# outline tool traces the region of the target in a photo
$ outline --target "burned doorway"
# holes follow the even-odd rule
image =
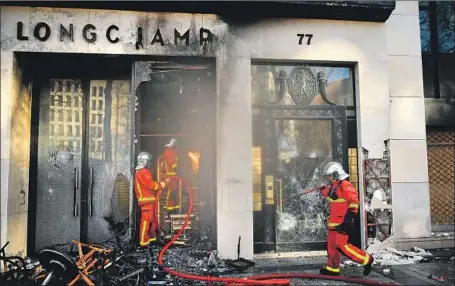
[[[215,65],[211,62],[182,61],[148,61],[136,62],[134,66],[134,77],[137,105],[136,111],[135,154],[145,150],[154,156],[152,171],[153,176],[159,179],[164,172],[162,162],[165,145],[172,139],[176,139],[177,167],[177,175],[188,181],[193,191],[193,216],[181,243],[185,243],[189,240],[205,240],[214,244],[216,240],[215,232],[216,197],[215,166],[216,142],[216,82]],[[188,195],[181,185],[178,188],[178,204],[182,207],[171,212],[166,208],[167,192],[161,194],[159,211],[160,223],[168,238],[179,228],[178,221],[182,222],[188,208]]]
[[[131,61],[120,57],[99,57],[87,55],[51,54],[27,54],[27,71],[31,72],[33,81],[31,165],[30,172],[30,199],[28,248],[30,253],[51,245],[71,243],[72,239],[87,242],[101,242],[128,228],[130,177],[132,129],[133,125],[132,110],[132,102],[130,93]]]
[[[324,183],[322,174],[324,166],[331,161],[340,162],[351,174],[351,182],[357,183],[357,162],[352,163],[355,169],[350,168],[348,152],[356,148],[356,120],[351,120],[354,109],[354,91],[352,71],[349,67],[315,66],[286,64],[278,65],[260,64],[252,64],[253,126],[253,175],[254,249],[255,253],[274,251],[279,252],[314,250],[324,249],[326,243],[328,204],[318,192],[302,195],[304,191]]]

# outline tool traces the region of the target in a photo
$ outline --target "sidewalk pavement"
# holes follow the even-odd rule
[[[398,285],[454,285],[454,277],[455,261],[452,259],[455,254],[455,249],[445,249],[447,250],[435,251],[428,250],[434,254],[434,260],[430,262],[422,262],[413,264],[389,266],[374,265],[372,273],[367,277],[362,275],[363,267],[358,266],[344,265],[341,271],[343,276],[364,278],[385,283],[394,283]],[[304,257],[306,258],[287,259],[266,259],[255,261],[257,265],[246,272],[249,274],[285,273],[300,272],[318,274],[320,269],[325,265],[327,257]],[[359,285],[355,284],[335,281],[320,280],[293,279],[291,285]],[[432,274],[437,277],[443,277],[445,281],[438,281],[427,277]],[[385,272],[384,269],[390,269],[389,273]]]

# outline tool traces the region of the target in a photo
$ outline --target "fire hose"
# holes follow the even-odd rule
[[[169,267],[164,265],[163,260],[164,255],[169,248],[180,236],[184,231],[188,223],[192,213],[192,208],[193,198],[192,189],[189,183],[184,178],[177,176],[172,176],[181,181],[183,185],[184,185],[189,197],[189,204],[185,221],[179,230],[165,246],[160,251],[158,259],[158,264],[167,272],[171,275],[185,279],[199,281],[224,283],[226,285],[290,285],[290,278],[309,279],[315,279],[341,281],[350,283],[354,283],[366,285],[394,286],[399,284],[385,283],[360,278],[350,277],[342,277],[304,273],[297,273],[256,275],[244,278],[219,277],[211,276],[202,276],[179,272]]]

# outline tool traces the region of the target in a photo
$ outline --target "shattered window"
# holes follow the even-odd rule
[[[349,67],[323,65],[285,64],[261,64],[252,64],[253,141],[253,208],[256,214],[254,222],[255,228],[254,238],[256,252],[272,251],[296,251],[324,249],[327,232],[328,203],[319,192],[305,193],[325,182],[322,173],[325,165],[333,161],[341,162],[347,170],[357,171],[357,161],[355,157],[348,158],[348,143],[347,120],[355,121],[355,103],[353,70]],[[357,148],[355,140],[349,140],[355,143],[349,148]],[[356,173],[353,183],[357,183]],[[356,131],[351,134],[356,137]],[[350,166],[348,160],[353,162]]]

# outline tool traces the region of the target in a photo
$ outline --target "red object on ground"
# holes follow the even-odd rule
[[[192,210],[192,205],[193,199],[192,190],[188,182],[183,178],[176,176],[175,178],[181,181],[189,195],[189,203],[186,220],[180,229],[162,249],[159,254],[158,260],[158,264],[162,266],[165,271],[172,275],[185,279],[210,282],[223,282],[227,285],[234,285],[238,286],[243,285],[290,285],[290,279],[293,278],[310,279],[333,280],[368,285],[393,286],[400,285],[398,284],[384,283],[377,281],[351,277],[333,276],[303,273],[274,274],[258,275],[252,276],[245,278],[213,277],[215,276],[202,276],[178,272],[164,265],[163,260],[164,255],[171,245],[175,242],[185,229],[189,221]]]

